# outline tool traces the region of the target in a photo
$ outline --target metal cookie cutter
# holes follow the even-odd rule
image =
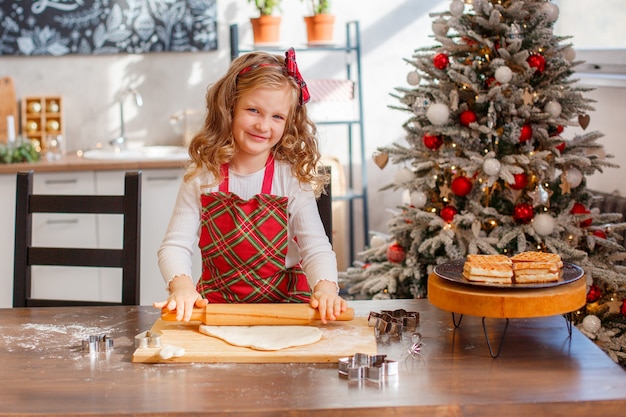
[[[141,333],[135,336],[135,348],[156,348],[161,346],[161,332],[149,331],[149,330]]]
[[[371,311],[368,318],[368,325],[375,328],[376,335],[377,337],[382,334],[389,334],[396,337],[401,338],[403,331],[415,331],[419,322],[419,312],[408,312],[403,309],[399,309],[395,310],[383,310],[379,313]]]
[[[361,380],[365,379],[379,382],[398,374],[398,362],[386,359],[386,355],[377,355],[371,356],[361,353],[357,353],[353,356],[338,359],[338,371],[340,376],[344,376],[351,380]]]
[[[98,352],[106,352],[112,349],[114,344],[113,339],[108,336],[104,334],[102,335],[94,335],[90,336],[86,339],[82,339],[82,350],[89,353]]]

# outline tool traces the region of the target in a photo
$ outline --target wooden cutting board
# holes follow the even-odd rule
[[[289,348],[276,351],[261,351],[231,345],[219,339],[202,334],[198,330],[200,322],[190,322],[186,323],[165,321],[159,318],[152,327],[151,331],[161,332],[161,345],[172,345],[185,348],[185,356],[164,360],[159,356],[160,348],[137,348],[133,355],[132,361],[142,363],[198,362],[213,363],[330,363],[336,362],[340,358],[360,353],[375,355],[377,351],[376,341],[373,327],[368,326],[367,317],[357,317],[350,321],[332,322],[325,325],[318,321],[311,324],[321,329],[322,337],[319,342],[309,345]]]
[[[11,115],[14,117],[15,129],[16,136],[18,132],[17,126],[18,122],[18,117],[17,104],[13,82],[10,77],[0,77],[0,143],[7,143],[7,116]]]

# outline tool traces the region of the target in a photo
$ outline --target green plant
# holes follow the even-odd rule
[[[323,14],[328,14],[330,11],[330,5],[331,1],[329,0],[310,0],[311,10],[314,15]]]
[[[272,15],[275,9],[280,11],[280,4],[282,0],[247,0],[251,3],[254,3],[255,7],[259,11],[260,15]]]
[[[40,155],[36,148],[31,141],[25,141],[13,146],[5,144],[0,144],[0,164],[7,164],[25,162],[31,163],[39,160]]]

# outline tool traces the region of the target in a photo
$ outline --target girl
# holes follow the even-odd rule
[[[347,309],[347,303],[338,294],[336,258],[323,228],[315,200],[328,178],[316,173],[320,156],[316,139],[316,127],[307,115],[305,104],[310,96],[295,63],[295,53],[292,47],[283,57],[261,52],[248,53],[234,60],[227,74],[208,89],[206,98],[207,114],[202,131],[193,138],[189,149],[191,163],[180,189],[168,229],[158,253],[160,267],[170,295],[166,301],[153,303],[155,307],[176,310],[177,319],[188,321],[194,307],[204,307],[209,302],[309,302],[312,308],[317,308],[324,324]],[[191,277],[191,254],[198,235],[202,259],[202,276],[196,285]]]

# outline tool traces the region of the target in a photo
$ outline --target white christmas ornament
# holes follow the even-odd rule
[[[566,172],[566,179],[570,186],[574,188],[578,187],[581,183],[583,178],[581,171],[576,168],[571,167],[573,168],[569,168]]]
[[[547,20],[550,22],[555,22],[558,18],[559,14],[559,10],[558,6],[552,3],[548,2],[542,6],[542,13],[546,15]]]
[[[410,193],[410,201],[413,206],[420,209],[424,207],[427,201],[427,197],[425,193],[420,191],[414,191]]]
[[[494,158],[487,158],[483,163],[483,171],[489,176],[495,176],[499,174],[501,169],[501,162]]]
[[[575,49],[569,46],[562,50],[563,55],[570,63],[574,61],[576,57],[576,54]]]
[[[409,85],[415,86],[419,84],[421,80],[421,78],[418,72],[416,71],[412,71],[408,73],[407,77],[407,81]]]
[[[594,334],[601,328],[601,321],[597,316],[593,315],[588,315],[583,319],[582,326],[586,331],[587,331]]]
[[[370,247],[372,248],[376,248],[380,247],[384,245],[386,241],[385,238],[379,235],[373,235],[370,241]]]
[[[434,103],[429,106],[426,114],[429,121],[434,125],[442,125],[447,123],[449,118],[449,111],[448,107],[444,104],[440,103]]]
[[[553,117],[557,117],[561,114],[562,108],[560,104],[556,101],[550,101],[545,105],[544,110],[548,113]]]
[[[405,167],[400,169],[395,173],[394,178],[394,179],[397,184],[404,184],[408,183],[413,180],[414,180],[415,176],[413,172],[408,168]]]
[[[447,33],[449,29],[449,27],[447,23],[444,19],[438,19],[433,22],[432,27],[433,33],[434,33],[438,36],[446,36]]]
[[[500,66],[502,67],[497,68],[495,72],[495,80],[503,84],[507,83],[512,80],[512,75],[513,75],[512,71],[509,67],[505,66]]]
[[[460,0],[453,0],[450,6],[450,12],[453,16],[457,17],[462,15],[464,11],[464,2]]]
[[[532,221],[532,226],[536,233],[542,236],[546,236],[551,234],[554,230],[555,222],[554,218],[550,215],[546,213],[542,213],[535,216]]]

